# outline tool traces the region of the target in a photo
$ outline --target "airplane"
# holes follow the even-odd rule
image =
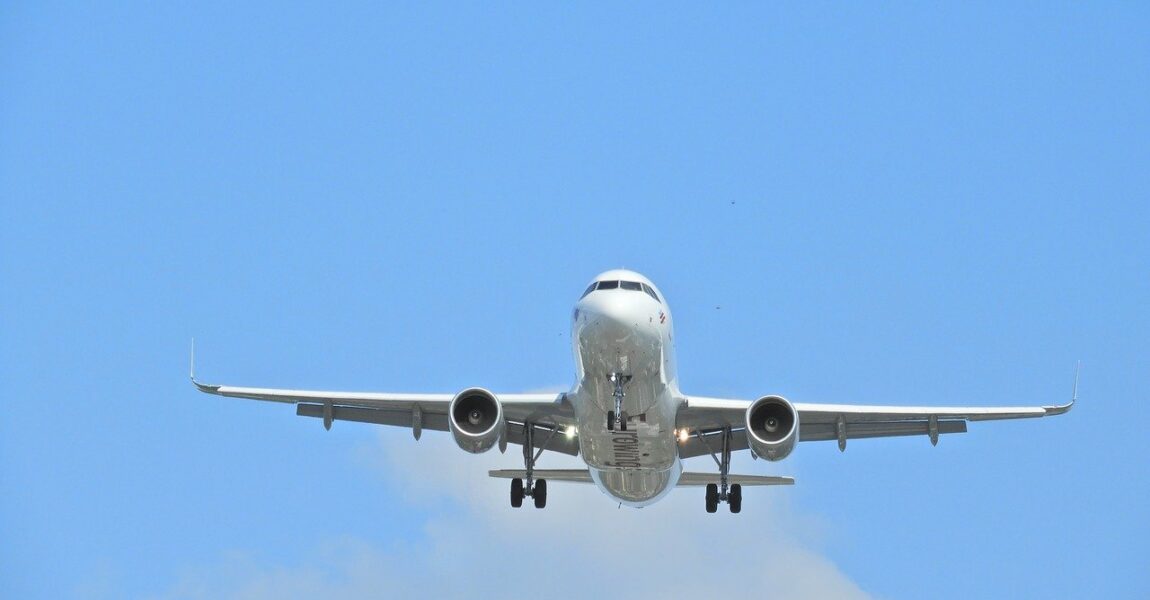
[[[591,483],[622,506],[643,507],[657,502],[678,486],[705,486],[705,510],[712,514],[724,502],[733,514],[742,511],[742,486],[793,485],[793,477],[730,474],[731,453],[749,449],[752,457],[773,461],[785,460],[800,441],[837,441],[840,452],[851,439],[924,435],[936,446],[941,435],[966,432],[969,421],[1042,417],[1067,413],[1077,399],[1078,371],[1071,399],[1067,404],[1031,407],[964,407],[892,406],[798,403],[773,394],[754,399],[724,399],[683,394],[678,387],[672,314],[661,291],[647,278],[631,270],[609,270],[595,277],[574,306],[571,329],[576,378],[573,389],[562,393],[497,394],[481,387],[470,387],[454,394],[374,393],[274,389],[205,384],[196,379],[193,341],[190,376],[197,389],[208,394],[295,404],[297,415],[321,419],[326,430],[339,420],[408,427],[417,441],[424,429],[450,432],[461,450],[479,454],[497,447],[504,453],[509,443],[522,446],[524,468],[491,470],[490,477],[510,479],[510,504],[518,509],[529,496],[537,509],[547,506],[548,481]],[[536,469],[535,464],[545,450],[580,457],[587,469]],[[682,460],[710,454],[717,466],[717,473],[683,472]]]

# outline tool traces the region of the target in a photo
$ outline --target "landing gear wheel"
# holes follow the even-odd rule
[[[510,499],[512,508],[518,508],[522,506],[524,495],[524,491],[523,480],[519,478],[512,478],[511,483]]]
[[[533,496],[534,504],[537,509],[541,509],[546,506],[547,492],[547,481],[540,479],[534,483]]]
[[[741,503],[742,497],[740,484],[732,484],[731,487],[728,498],[728,504],[731,513],[736,514],[741,511]]]
[[[610,432],[615,430],[615,415],[616,415],[615,411],[608,411],[607,418],[607,428]],[[628,431],[627,423],[628,415],[624,412],[620,412],[619,425],[619,431]]]
[[[706,485],[706,493],[705,497],[706,503],[706,513],[713,513],[717,512],[718,501],[718,488],[717,484],[712,483]]]

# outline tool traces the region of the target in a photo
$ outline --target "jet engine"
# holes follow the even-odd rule
[[[772,461],[782,460],[790,454],[799,438],[799,414],[791,403],[783,397],[771,395],[763,397],[753,403],[746,412],[746,432],[751,450],[759,457]]]
[[[481,388],[469,388],[457,394],[450,403],[448,414],[449,427],[458,446],[465,451],[476,454],[485,452],[491,449],[503,434],[505,423],[501,404],[491,392]]]

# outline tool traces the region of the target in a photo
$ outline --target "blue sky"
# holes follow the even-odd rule
[[[0,597],[27,598],[379,597],[385,590],[490,596],[526,584],[554,596],[648,597],[752,590],[780,597],[1150,597],[1150,521],[1146,424],[1150,419],[1150,12],[1142,4],[768,7],[637,4],[627,8],[466,4],[299,6],[221,3],[91,5],[43,2],[0,7],[0,447]],[[660,285],[675,311],[681,383],[687,393],[750,398],[777,392],[797,401],[911,404],[1050,404],[1069,398],[1075,360],[1083,360],[1080,405],[1065,418],[973,426],[933,447],[924,439],[803,444],[781,464],[735,461],[744,472],[794,475],[796,487],[747,492],[742,516],[704,514],[702,494],[684,489],[651,509],[619,510],[593,488],[554,485],[545,512],[507,508],[505,483],[483,476],[489,467],[515,467],[517,454],[467,456],[445,436],[338,422],[330,433],[288,407],[198,395],[186,381],[189,340],[196,336],[201,377],[225,384],[453,393],[472,384],[507,392],[566,388],[572,381],[569,309],[591,276],[620,265],[642,271]]]

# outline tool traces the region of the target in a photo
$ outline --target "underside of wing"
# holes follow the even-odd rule
[[[332,411],[332,419],[337,420],[414,428],[412,410],[370,409],[342,406],[333,406]],[[544,411],[534,411],[537,420],[532,423],[534,431],[534,447],[574,456],[579,454],[579,443],[576,436],[568,434],[565,426],[545,423],[541,416]],[[421,430],[450,431],[446,409],[441,412],[423,412]],[[508,421],[506,428],[508,444],[523,445],[525,438],[526,421]],[[325,407],[321,404],[300,403],[296,408],[297,415],[323,419]]]
[[[837,440],[840,448],[844,450],[848,439],[925,435],[936,445],[939,435],[966,432],[968,422],[1042,417],[1062,414],[1070,410],[1077,398],[1077,376],[1074,393],[1069,403],[1059,405],[999,407],[943,407],[793,403],[774,397],[790,406],[799,425],[797,441],[814,441]],[[688,435],[681,436],[680,457],[685,458],[715,453],[721,432],[730,431],[729,444],[732,451],[747,449],[750,445],[746,432],[747,414],[756,401],[694,397],[687,397],[677,416],[677,427]]]
[[[351,392],[244,387],[206,384],[197,381],[193,376],[192,381],[199,391],[214,395],[295,404],[297,415],[322,419],[328,429],[334,421],[349,421],[411,428],[417,440],[424,430],[449,431],[448,414],[454,394],[430,394]],[[534,432],[534,447],[574,455],[578,454],[578,441],[569,428],[574,422],[573,410],[564,393],[512,394],[493,395],[501,405],[505,421],[506,443],[523,444],[528,423]]]
[[[845,449],[847,439],[858,439],[920,435],[928,436],[932,444],[937,444],[940,435],[967,432],[967,422],[1031,418],[1062,414],[1070,409],[1073,401],[1064,405],[1024,407],[909,407],[870,405],[843,405],[795,404],[800,420],[799,441],[816,441],[837,440],[841,451]]]

